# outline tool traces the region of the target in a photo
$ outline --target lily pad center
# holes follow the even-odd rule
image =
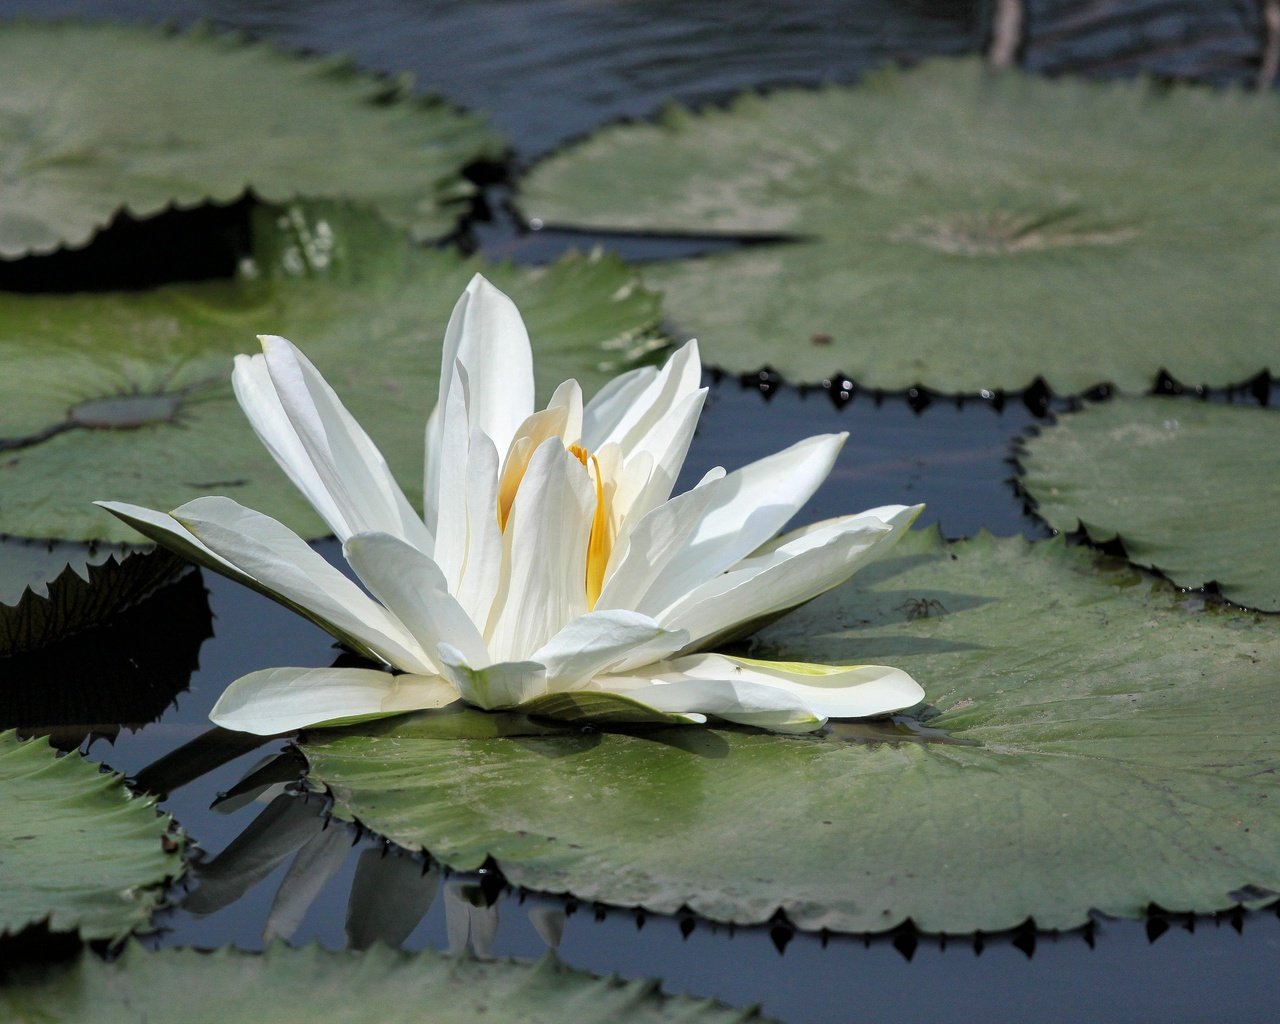
[[[135,429],[154,424],[176,422],[184,395],[160,393],[116,396],[89,400],[73,405],[68,411],[68,424],[83,428],[116,430],[125,429]]]
[[[1023,213],[1000,209],[962,212],[948,215],[922,217],[905,224],[890,234],[890,241],[913,244],[949,255],[972,256],[997,256],[1066,247],[1115,245],[1134,239],[1137,229],[1093,226],[1082,223],[1078,209],[1068,208],[1039,214]]]

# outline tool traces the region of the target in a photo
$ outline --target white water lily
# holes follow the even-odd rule
[[[902,534],[923,508],[892,505],[778,534],[829,474],[846,434],[814,436],[729,474],[713,468],[693,489],[671,498],[705,397],[696,342],[688,342],[660,368],[639,368],[613,379],[586,405],[577,381],[565,381],[544,409],[535,412],[531,349],[524,325],[511,300],[478,275],[457,303],[446,331],[438,402],[427,423],[424,516],[418,516],[393,478],[382,455],[312,364],[283,337],[261,337],[263,355],[237,357],[232,380],[238,400],[263,443],[337,536],[360,588],[284,525],[225,497],[203,497],[167,513],[115,502],[99,503],[143,534],[298,611],[358,652],[393,669],[275,668],[233,681],[210,714],[221,727],[261,734],[445,706],[459,699],[481,708],[614,721],[704,722],[708,716],[778,731],[812,731],[831,717],[869,717],[909,707],[924,697],[920,685],[896,667],[769,663],[704,652],[836,586]]]

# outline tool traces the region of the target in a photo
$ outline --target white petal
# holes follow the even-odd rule
[[[238,402],[258,437],[292,482],[307,499],[336,536],[342,537],[351,531],[348,523],[326,488],[282,406],[262,355],[250,356],[241,354],[235,357],[231,383]]]
[[[250,576],[211,549],[168,513],[126,503],[109,501],[95,501],[96,505],[110,512],[143,535],[190,560],[274,598]]]
[[[906,672],[894,667],[874,665],[836,666],[764,661],[704,653],[677,659],[669,663],[670,669],[691,678],[726,678],[757,683],[778,688],[793,694],[816,713],[832,718],[862,718],[892,713],[918,704],[925,696],[923,688]]]
[[[210,720],[224,728],[261,735],[285,733],[306,727],[380,717],[416,710],[446,706],[458,699],[457,689],[441,676],[398,675],[371,669],[339,668],[276,668],[248,674],[231,683],[210,712]]]
[[[465,702],[487,710],[510,708],[542,694],[546,691],[546,670],[541,664],[531,661],[509,661],[478,667],[469,664],[461,651],[447,643],[441,643],[437,655]]]
[[[457,364],[465,369],[470,387],[469,428],[485,431],[501,454],[506,452],[519,425],[533,412],[534,388],[531,347],[523,321],[511,300],[477,273],[456,304],[445,333],[438,400],[427,425],[424,505],[428,524],[432,525],[440,496],[441,479],[438,471],[449,453],[443,450],[442,425]]]
[[[501,576],[503,540],[496,516],[499,474],[498,454],[492,440],[480,430],[474,430],[470,441],[466,483],[467,519],[467,551],[461,584],[457,592],[457,599],[474,623],[481,626],[488,622]]]
[[[528,658],[567,623],[586,612],[586,553],[595,501],[594,486],[580,462],[564,448],[558,437],[545,441],[533,455],[517,493],[504,535],[502,579],[486,637],[492,657],[499,660],[518,661]]]
[[[614,548],[605,575],[605,584],[596,605],[597,609],[622,608],[640,609],[649,590],[675,556],[682,554],[689,536],[696,528],[716,493],[709,488],[695,488],[668,501],[639,518]]]
[[[623,511],[630,521],[656,507],[668,499],[679,475],[697,426],[707,392],[707,388],[701,388],[680,399],[665,417],[646,436],[643,449],[653,457],[652,470],[645,485]]]
[[[430,554],[443,573],[450,593],[458,593],[466,556],[468,523],[466,481],[469,463],[470,428],[468,422],[469,388],[466,370],[459,365],[453,375],[447,403],[443,408],[441,456],[437,466],[440,481],[435,523],[431,524],[435,542]]]
[[[306,543],[277,521],[223,497],[204,497],[173,510],[172,517],[209,548],[254,580],[259,590],[303,614],[340,639],[405,671],[430,673],[434,670],[422,647],[393,615],[374,601]]]
[[[617,376],[602,387],[584,408],[583,419],[582,444],[589,450],[596,451],[603,446],[614,432],[623,418],[656,377],[658,370],[654,367],[640,367]]]
[[[744,560],[741,566],[694,589],[687,596],[656,617],[664,626],[687,629],[692,637],[690,651],[710,645],[809,600],[847,580],[863,564],[887,550],[924,508],[920,507],[891,506],[878,511],[886,516],[857,516],[824,525],[824,530],[801,534],[792,552],[784,545],[767,555]]]
[[[664,435],[668,430],[665,420],[681,402],[699,389],[701,381],[701,367],[696,341],[690,341],[674,353],[640,393],[633,396],[629,405],[603,436],[590,436],[592,450],[612,441],[620,444],[625,458],[637,451],[649,451],[657,455]],[[584,437],[586,423],[584,414]]]
[[[688,633],[665,630],[649,617],[625,610],[591,612],[572,621],[532,655],[532,660],[545,666],[548,693],[579,688],[596,676],[632,660],[639,654],[642,664],[661,659],[682,648],[688,641]]]
[[[667,673],[657,682],[625,689],[628,680],[617,680],[613,677],[602,677],[597,684],[603,689],[616,690],[627,697],[660,711],[671,713],[702,713],[728,721],[778,732],[798,733],[816,730],[825,723],[826,718],[811,708],[798,696],[778,687],[745,680],[682,677],[677,673]]]
[[[847,434],[814,436],[695,489],[709,498],[706,509],[685,544],[650,588],[643,602],[634,607],[656,617],[701,584],[716,577],[775,535],[826,479]]]
[[[344,556],[370,592],[390,610],[412,635],[432,662],[439,643],[446,642],[460,649],[471,664],[486,664],[490,659],[479,630],[459,603],[448,591],[442,570],[426,555],[395,537],[384,533],[354,535],[343,545]]]
[[[394,534],[427,551],[433,544],[431,533],[408,503],[380,451],[339,400],[338,396],[301,352],[284,338],[262,335],[261,340],[267,369],[278,399],[318,477],[345,523],[346,531],[337,535],[344,540],[350,533],[378,530]]]
[[[557,388],[547,406],[548,409],[564,409],[566,416],[562,435],[565,445],[580,444],[582,436],[584,411],[582,390],[578,382],[571,378],[561,383]]]

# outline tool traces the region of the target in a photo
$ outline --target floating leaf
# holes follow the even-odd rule
[[[382,1024],[478,1024],[485,1021],[608,1024],[730,1024],[763,1021],[756,1010],[736,1010],[716,1001],[663,994],[655,982],[600,977],[566,967],[550,955],[535,964],[445,956],[430,950],[410,955],[378,945],[358,954],[325,950],[315,945],[297,949],[275,944],[260,955],[228,948],[211,953],[182,948],[150,953],[134,944],[112,964],[86,954],[69,967],[14,972],[0,992],[0,1016],[7,1020],[73,1024],[88,1020],[168,1019],[175,1014],[229,1023],[261,1021],[268,1006],[271,1020],[280,1024],[308,1024],[316,1020],[344,1024],[377,1020]]]
[[[77,753],[58,757],[44,740],[19,741],[12,732],[0,733],[0,889],[5,895],[0,904],[0,936],[45,922],[52,931],[78,931],[84,939],[118,939],[145,926],[163,897],[163,883],[183,872],[181,845],[170,818],[156,814],[152,800],[131,796],[119,775],[104,773]]]
[[[1116,399],[1061,416],[1055,425],[1026,440],[1021,483],[1043,517],[1056,531],[1084,530],[1093,541],[1104,542],[1120,538],[1131,561],[1160,570],[1181,587],[1199,587],[1215,581],[1225,597],[1241,605],[1280,612],[1280,563],[1266,553],[1275,550],[1277,475],[1280,470],[1280,418],[1274,411],[1153,397],[1142,399]]]
[[[1280,305],[1268,274],[1280,258],[1280,225],[1274,217],[1273,169],[1280,156],[1280,97],[1161,86],[1151,82],[1046,81],[1017,71],[989,72],[975,60],[949,60],[869,75],[859,86],[741,96],[725,109],[668,110],[658,123],[613,126],[535,167],[522,189],[524,213],[549,224],[676,233],[794,235],[795,241],[653,267],[645,279],[665,292],[665,308],[681,334],[697,334],[709,363],[738,372],[769,364],[794,382],[817,382],[840,371],[866,387],[900,389],[919,383],[948,392],[1022,389],[1042,376],[1055,391],[1074,394],[1106,380],[1124,389],[1147,389],[1161,368],[1187,383],[1231,384],[1280,364],[1275,325]]]
[[[16,727],[55,735],[58,747],[76,747],[86,734],[113,735],[121,724],[136,727],[158,718],[190,681],[202,643],[212,635],[212,618],[201,576],[176,555],[159,550],[88,566],[86,581],[68,565],[42,598],[29,590],[16,607],[0,606],[0,729]]]
[[[312,731],[303,745],[313,782],[333,792],[336,813],[466,871],[492,857],[515,885],[670,913],[685,907],[715,920],[764,923],[780,908],[798,928],[855,932],[884,930],[910,919],[924,930],[958,933],[1009,929],[1030,917],[1043,929],[1083,926],[1091,909],[1118,916],[1140,916],[1150,904],[1205,913],[1280,893],[1280,786],[1273,771],[1280,749],[1271,712],[1280,691],[1273,668],[1280,656],[1280,622],[1230,610],[1195,612],[1165,584],[1060,539],[1037,543],[984,536],[949,546],[932,531],[908,535],[890,557],[764,631],[756,648],[770,658],[898,664],[922,682],[933,706],[906,735],[836,724],[822,737],[791,737],[737,730],[666,729],[634,734],[482,735],[446,739],[441,715],[412,716],[345,732]]]
[[[543,396],[570,375],[594,391],[614,370],[656,347],[657,298],[637,286],[631,271],[614,257],[570,254],[548,268],[522,269],[412,246],[399,232],[368,214],[346,207],[316,206],[258,211],[254,261],[236,281],[173,286],[142,294],[89,294],[57,297],[0,294],[0,451],[0,531],[29,536],[139,541],[133,531],[89,503],[110,498],[167,510],[202,494],[221,493],[285,521],[306,536],[322,536],[327,530],[253,435],[232,394],[229,381],[233,354],[258,350],[255,334],[286,334],[314,361],[382,449],[411,499],[421,491],[423,430],[437,390],[441,340],[451,309],[472,275],[481,270],[517,301],[531,330]]]
[[[121,210],[142,218],[169,208],[232,202],[250,189],[267,202],[285,203],[299,197],[350,199],[374,205],[385,217],[423,239],[449,231],[458,216],[448,205],[475,192],[459,171],[474,159],[499,157],[503,143],[476,117],[458,113],[440,100],[411,97],[406,81],[361,74],[346,60],[301,59],[264,44],[202,28],[181,34],[118,25],[23,21],[0,27],[0,92],[6,97],[0,132],[5,171],[0,206],[0,258],[84,245]]]

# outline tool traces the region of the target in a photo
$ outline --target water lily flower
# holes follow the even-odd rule
[[[479,708],[612,721],[705,722],[708,716],[777,731],[816,730],[830,717],[877,716],[919,703],[924,691],[907,673],[893,667],[770,663],[708,652],[836,586],[905,531],[923,506],[886,506],[778,534],[829,474],[846,434],[814,436],[735,471],[712,468],[691,490],[671,497],[705,397],[696,342],[685,344],[664,365],[623,372],[585,404],[577,381],[568,380],[535,412],[531,348],[524,324],[511,300],[478,275],[457,303],[445,333],[438,401],[426,425],[424,514],[419,517],[393,478],[385,459],[313,365],[283,337],[261,337],[262,355],[235,357],[234,392],[259,438],[336,535],[359,586],[278,521],[223,497],[202,497],[167,513],[115,502],[99,503],[150,538],[301,613],[356,651],[389,668],[276,668],[245,675],[226,689],[209,717],[228,729],[267,734],[445,706],[459,699]]]

